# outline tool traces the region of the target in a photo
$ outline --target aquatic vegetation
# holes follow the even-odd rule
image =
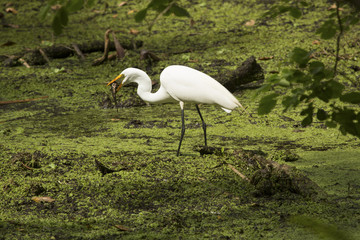
[[[1,28],[2,41],[11,40],[17,44],[0,48],[0,55],[9,55],[27,48],[35,49],[45,40],[64,44],[79,43],[93,39],[102,40],[106,28],[121,30],[117,37],[124,35],[144,42],[143,48],[151,51],[162,59],[156,62],[141,61],[137,50],[128,50],[121,61],[109,61],[99,66],[91,66],[93,60],[101,56],[100,52],[89,53],[82,62],[76,55],[65,59],[51,59],[51,65],[24,67],[0,67],[0,101],[45,98],[29,102],[0,105],[0,188],[2,192],[0,199],[0,236],[6,239],[170,239],[240,238],[249,239],[318,239],[318,235],[308,230],[301,220],[309,218],[323,229],[342,230],[355,239],[359,238],[360,192],[359,140],[350,134],[346,136],[316,120],[306,127],[301,124],[302,118],[296,108],[283,113],[281,108],[275,107],[269,115],[257,115],[259,100],[251,99],[255,89],[247,88],[234,94],[254,117],[250,118],[235,112],[229,115],[214,106],[202,106],[202,113],[208,124],[208,146],[220,148],[220,152],[234,152],[243,150],[262,153],[264,158],[294,167],[320,187],[324,195],[306,197],[292,192],[275,192],[266,196],[258,194],[258,190],[229,168],[228,164],[249,177],[252,171],[234,157],[211,154],[202,156],[194,149],[203,139],[201,124],[195,108],[189,106],[185,120],[187,132],[182,148],[184,156],[175,157],[181,124],[178,104],[148,106],[139,100],[133,87],[124,87],[118,100],[121,108],[115,109],[107,83],[126,67],[136,67],[146,70],[155,81],[164,67],[173,64],[187,65],[205,72],[216,79],[234,69],[251,55],[269,60],[258,60],[267,77],[274,71],[278,71],[295,45],[305,49],[311,46],[320,51],[333,52],[335,47],[318,39],[312,23],[321,17],[328,7],[327,1],[321,1],[295,22],[287,16],[264,21],[261,16],[272,5],[250,0],[239,3],[216,1],[210,6],[202,2],[194,2],[190,8],[183,2],[196,23],[191,26],[187,19],[170,16],[161,19],[152,27],[152,36],[148,35],[147,24],[136,24],[130,11],[144,8],[140,1],[117,7],[118,1],[108,1],[108,7],[98,6],[71,15],[72,23],[54,40],[51,33],[51,19],[43,23],[27,20],[37,15],[42,2],[22,1],[13,5],[19,14],[5,14],[5,22],[18,24],[20,28]],[[344,37],[345,50],[359,58],[354,46],[359,43],[359,31],[353,31]],[[348,74],[359,75],[348,66],[359,64],[354,58],[339,61],[338,70]],[[322,54],[317,57],[325,63],[333,61],[333,55]],[[112,172],[100,172],[96,160]],[[252,19],[256,22],[252,27],[243,25]],[[129,33],[131,29],[139,30],[137,35]],[[344,83],[346,90],[354,87]],[[281,88],[274,91],[280,94],[284,92]],[[320,44],[311,44],[316,39]],[[105,12],[95,12],[99,8]]]

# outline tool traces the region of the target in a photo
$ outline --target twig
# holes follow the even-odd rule
[[[156,17],[149,26],[149,32],[150,32],[153,26],[157,20],[161,17],[175,4],[175,0],[173,1],[160,13]]]
[[[82,60],[86,59],[85,58],[85,57],[77,44],[72,44],[72,46],[75,52],[80,58]]]
[[[45,53],[40,47],[39,49],[38,49],[40,53],[47,63],[50,64],[50,60],[49,59]]]
[[[250,180],[244,175],[240,172],[233,166],[230,164],[228,164],[228,167],[238,175],[244,180],[247,180],[245,181],[250,182]]]
[[[109,47],[110,42],[109,35],[109,34],[113,31],[109,29],[109,31],[108,29],[105,33],[104,39],[105,37],[104,49],[104,53],[102,57],[95,60],[92,65],[95,66],[99,65],[104,62],[104,61],[108,59]]]
[[[20,162],[23,166],[29,170],[34,170],[34,169],[28,166],[27,165],[20,161]]]
[[[343,28],[340,16],[340,10],[339,12],[340,5],[339,7],[340,3],[339,1],[336,1],[336,13],[338,21],[340,32],[337,38],[336,47],[336,57],[334,67],[334,76],[336,75],[337,71],[337,67],[339,59],[340,41],[343,34]]]
[[[124,58],[125,56],[125,51],[123,47],[122,47],[120,43],[116,37],[114,32],[111,34],[113,34],[113,38],[115,46],[115,47],[117,54],[117,58],[120,59]]]
[[[34,101],[48,98],[48,96],[44,96],[42,97],[30,99],[18,100],[4,101],[0,101],[0,105],[10,104],[15,103],[20,103]]]
[[[18,62],[21,62],[25,67],[30,68],[31,68],[29,64],[22,58],[17,59],[20,61]]]

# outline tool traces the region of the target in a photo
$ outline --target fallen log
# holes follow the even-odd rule
[[[94,41],[90,42],[86,42],[81,44],[77,44],[77,50],[72,45],[68,46],[62,45],[55,45],[48,47],[35,49],[24,52],[14,54],[6,57],[3,61],[4,66],[9,67],[17,66],[23,64],[19,60],[20,58],[26,61],[30,65],[42,65],[47,63],[45,55],[49,58],[65,58],[75,54],[79,51],[83,53],[88,53],[100,51],[104,51],[104,41]],[[133,42],[131,39],[126,38],[122,38],[121,42],[121,46],[126,49],[130,50],[141,47],[143,43],[140,41]],[[116,50],[115,44],[110,42],[109,46],[109,50],[112,51]]]
[[[264,81],[264,72],[262,68],[256,61],[255,57],[253,56],[252,56],[247,59],[235,70],[231,72],[219,77],[219,82],[221,83],[232,93],[244,87],[244,85],[251,83],[255,83],[258,84]]]

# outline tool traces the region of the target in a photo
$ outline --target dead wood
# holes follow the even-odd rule
[[[228,163],[228,167],[238,175],[244,180],[250,182],[250,181],[246,176],[236,169],[233,165],[229,164]]]
[[[264,79],[264,72],[262,68],[256,61],[255,57],[253,56],[252,56],[247,59],[235,70],[223,76],[220,76],[219,81],[221,83],[231,92],[234,92],[244,87],[244,85],[251,84],[256,84],[261,83]]]
[[[68,46],[64,45],[55,45],[41,49],[46,56],[51,59],[60,58],[66,58],[75,54],[79,51],[82,53],[103,52],[104,50],[104,41],[92,41],[90,42],[86,42],[81,44],[77,44],[78,50],[74,49],[73,45]],[[4,66],[10,67],[15,66],[21,65],[22,64],[18,61],[21,57],[25,61],[30,65],[42,65],[47,63],[39,49],[34,49],[14,54],[11,56],[7,56],[3,62]],[[135,43],[129,38],[122,37],[121,42],[121,46],[125,49],[131,50],[142,46],[142,41],[136,41]],[[114,42],[109,42],[109,50],[112,51],[116,50]]]
[[[20,58],[19,57],[18,61],[23,64],[26,68],[32,68],[30,66],[24,59]]]
[[[108,59],[108,55],[110,50],[109,43],[110,45],[110,41],[109,34],[113,32],[110,29],[105,32],[104,41],[104,52],[103,56],[95,60],[92,65],[95,66],[99,65]],[[115,44],[114,45],[115,47]]]
[[[72,46],[75,52],[82,61],[83,59],[84,61],[85,57],[77,44],[72,44]]]
[[[39,47],[39,51],[42,56],[47,63],[50,64],[50,61],[45,52],[40,48]]]
[[[30,99],[16,100],[4,101],[0,101],[0,105],[10,104],[17,103],[21,103],[35,101],[48,98],[48,96],[44,96],[42,97]]]
[[[113,39],[116,51],[117,55],[116,53],[118,59],[121,59],[125,57],[125,50],[122,46],[120,42],[116,37],[114,33],[113,35]]]
[[[105,32],[104,39],[104,53],[102,57],[95,60],[94,61],[92,64],[94,66],[100,65],[101,64],[107,60],[111,60],[115,59],[116,56],[118,58],[116,59],[121,59],[125,57],[125,51],[121,44],[116,37],[114,33],[111,29],[109,29]],[[109,55],[110,47],[109,49],[110,43],[110,38],[109,36],[112,32],[116,54]]]
[[[129,169],[125,167],[118,170],[114,170],[107,167],[102,163],[95,159],[95,165],[97,169],[101,172],[102,176],[105,176],[107,174],[116,172],[124,170],[128,170]]]

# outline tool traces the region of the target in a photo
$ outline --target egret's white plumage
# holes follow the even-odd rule
[[[162,103],[179,101],[182,112],[182,130],[180,142],[177,155],[179,155],[180,147],[185,130],[184,125],[184,112],[183,107],[185,102],[191,102],[197,104],[215,104],[220,106],[225,111],[229,113],[232,110],[238,107],[244,108],[234,96],[222,85],[214,79],[206,74],[186,66],[172,65],[163,70],[160,76],[160,89],[155,93],[151,93],[152,87],[152,82],[148,75],[142,70],[135,68],[127,68],[117,77],[108,84],[109,85],[122,77],[124,77],[117,91],[124,85],[133,82],[138,84],[137,94],[145,101],[151,103]],[[199,114],[202,120],[205,140],[205,146],[206,144],[206,125],[201,115],[198,105],[196,105]]]

